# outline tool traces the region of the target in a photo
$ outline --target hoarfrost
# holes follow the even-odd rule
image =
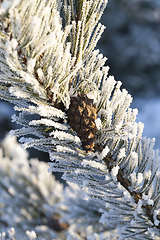
[[[95,168],[103,170],[106,170],[106,165],[102,164],[92,160],[91,161],[87,160],[82,160],[84,161],[80,164],[84,166],[88,165]]]
[[[37,16],[33,16],[31,20],[31,24],[30,25],[32,33],[32,36],[36,36],[38,34],[41,24],[42,19],[41,18]]]
[[[49,135],[52,136],[55,138],[58,138],[60,140],[67,140],[79,143],[81,142],[80,139],[80,137],[79,139],[76,135],[76,137],[68,133],[64,133],[66,132],[55,130],[57,131],[54,131]]]
[[[114,181],[118,180],[117,179],[117,175],[120,167],[117,165],[118,166],[114,166],[111,171],[111,175]]]
[[[6,42],[6,45],[7,53],[12,54],[15,50],[18,45],[18,43],[16,39],[15,38],[11,39],[11,40]]]
[[[7,0],[3,2],[1,2],[0,10],[0,14],[4,14],[9,8],[11,6],[11,2]]]
[[[152,199],[148,199],[148,204],[153,206],[154,205],[154,201]]]
[[[99,131],[102,127],[102,123],[100,118],[97,118],[95,121],[96,126]]]
[[[108,146],[105,146],[105,147],[102,151],[98,157],[99,161],[100,160],[104,159],[106,155],[107,155],[110,150]]]
[[[125,149],[126,148],[124,148],[120,149],[117,159],[118,159],[118,160],[126,156]]]
[[[30,58],[32,59],[28,59],[27,64],[27,68],[29,72],[33,73],[35,65],[36,59]]]
[[[56,148],[58,152],[63,152],[74,153],[72,154],[77,153],[75,151],[69,148],[58,145],[57,144]]]
[[[141,184],[143,181],[143,174],[142,173],[138,173],[137,180],[137,185]]]
[[[41,120],[33,120],[29,122],[29,125],[34,125],[43,124],[47,126],[51,126],[57,128],[57,129],[66,130],[68,129],[68,127],[59,123],[52,121],[54,120],[46,119],[42,118]]]

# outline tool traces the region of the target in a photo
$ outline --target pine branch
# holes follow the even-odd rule
[[[133,196],[136,203],[138,203],[139,200],[142,200],[142,193],[140,192],[130,191],[129,187],[133,186],[132,185],[132,182],[127,179],[129,178],[125,178],[125,172],[123,172],[123,169],[119,169],[118,171],[117,178],[118,182],[120,182],[123,187]],[[160,224],[157,226],[154,225],[154,219],[152,211],[153,213],[153,206],[148,204],[146,205],[142,205],[142,207],[144,210],[145,208],[146,214],[149,218],[155,227],[159,229],[160,228]],[[116,163],[111,156],[107,155],[107,156],[104,160],[110,172],[113,168],[114,164],[114,162]],[[160,214],[156,216],[157,220],[159,220],[160,218]]]
[[[89,198],[93,198],[101,204],[104,211],[100,221],[105,224],[109,223],[115,229],[115,224],[119,224],[121,236],[126,238],[128,237],[152,239],[152,235],[158,236],[160,223],[159,216],[160,193],[159,189],[160,177],[158,169],[160,159],[158,151],[153,150],[154,140],[142,139],[143,124],[136,122],[137,109],[130,109],[132,98],[125,89],[120,90],[121,82],[116,82],[113,76],[108,76],[109,68],[104,66],[106,59],[95,48],[104,28],[99,22],[107,2],[102,0],[98,1],[64,1],[63,6],[64,16],[60,17],[61,1],[46,1],[42,0],[32,1],[10,1],[8,6],[1,4],[0,55],[1,72],[0,89],[0,97],[15,104],[15,110],[20,112],[19,115],[13,115],[12,120],[22,125],[22,128],[11,132],[21,137],[20,141],[25,148],[32,147],[49,153],[51,161],[50,166],[50,171],[64,171],[63,179],[74,182],[83,188]]]
[[[20,144],[18,144],[15,137],[11,138],[7,135],[5,139],[1,142],[0,153],[0,177],[1,175],[0,189],[1,193],[0,198],[0,230],[3,234],[0,237],[4,236],[3,240],[8,239],[12,240],[15,239],[26,239],[26,233],[29,239],[40,239],[44,237],[49,240],[53,237],[59,240],[65,239],[64,234],[58,235],[65,229],[67,229],[67,225],[58,221],[59,214],[54,205],[60,201],[63,201],[63,185],[57,181],[53,175],[47,173],[48,165],[47,163],[41,162],[37,159],[28,159],[28,152],[21,148]],[[13,234],[6,234],[6,238],[3,232],[7,232],[10,227]]]

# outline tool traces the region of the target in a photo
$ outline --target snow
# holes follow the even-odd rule
[[[153,219],[154,217],[154,222],[155,226],[158,226],[160,222],[157,218],[157,214],[158,216],[160,214],[160,210],[154,210]]]
[[[56,131],[51,132],[50,135],[51,136],[55,137],[53,138],[58,138],[60,140],[72,141],[78,143],[80,143],[80,138],[76,136],[74,136],[68,133],[64,133],[66,132],[56,130]]]
[[[85,167],[86,165],[90,165],[92,167],[103,170],[106,170],[106,165],[104,165],[95,161],[91,160],[92,161],[84,160],[83,161],[81,164]]]
[[[35,65],[36,61],[37,60],[32,58],[28,60],[27,61],[27,67],[28,71],[32,73],[34,70]]]
[[[45,118],[40,119],[42,120],[31,120],[29,123],[29,125],[34,125],[43,124],[47,126],[51,126],[57,128],[57,129],[66,130],[68,129],[67,126],[63,125],[59,123],[55,122],[52,120]]]
[[[125,199],[127,200],[131,199],[131,196],[129,192],[125,189],[123,189],[123,194]]]
[[[100,154],[98,158],[100,160],[104,159],[106,155],[107,155],[110,150],[107,145],[106,145],[102,152]]]
[[[159,221],[157,220],[156,219],[154,223],[156,227],[157,226],[159,225]]]
[[[138,154],[134,151],[132,152],[131,152],[130,156],[132,160],[132,164],[134,161],[134,163],[138,162]]]
[[[97,118],[95,121],[96,126],[99,131],[102,127],[102,123],[100,118]]]
[[[33,23],[29,26],[31,26],[31,30],[33,35],[35,35],[39,32],[41,24],[41,18],[36,16],[33,16],[31,22]]]
[[[1,2],[0,14],[4,14],[6,10],[7,11],[8,10],[11,4],[11,2],[7,0],[5,2]]]
[[[52,70],[53,72],[52,66],[49,66],[48,69],[48,74],[51,78],[53,74]]]
[[[142,173],[138,173],[137,180],[137,185],[141,184],[143,180],[143,174]]]
[[[122,148],[119,153],[118,156],[118,160],[126,156],[125,149],[126,148]]]
[[[142,199],[147,200],[148,200],[148,195],[145,195],[145,193],[142,197]]]
[[[144,173],[144,178],[146,179],[150,179],[152,174],[151,170],[148,171]]]
[[[148,232],[150,233],[153,238],[154,236],[154,232],[153,228],[148,228]]]
[[[152,199],[148,199],[148,204],[153,206],[154,205],[154,201]]]
[[[114,181],[115,180],[116,181],[117,180],[117,176],[119,168],[118,164],[117,166],[113,167],[111,171],[111,175]]]

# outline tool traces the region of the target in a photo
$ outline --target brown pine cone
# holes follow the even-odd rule
[[[97,112],[96,106],[93,102],[93,100],[88,98],[86,94],[80,94],[76,97],[71,97],[71,103],[69,109],[67,110],[68,120],[69,123],[71,127],[75,132],[76,130],[77,135],[81,140],[83,148],[87,151],[86,152],[92,151],[94,150],[94,146],[95,136],[97,129],[95,122],[97,115],[96,110]]]

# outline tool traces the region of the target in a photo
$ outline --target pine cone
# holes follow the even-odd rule
[[[71,97],[71,103],[69,109],[67,110],[68,120],[69,123],[71,127],[75,132],[76,130],[77,135],[81,140],[83,148],[87,151],[85,152],[93,151],[94,149],[95,134],[97,130],[95,122],[95,120],[97,117],[96,110],[97,112],[96,106],[93,102],[93,100],[88,98],[86,94],[80,94],[76,97]]]

